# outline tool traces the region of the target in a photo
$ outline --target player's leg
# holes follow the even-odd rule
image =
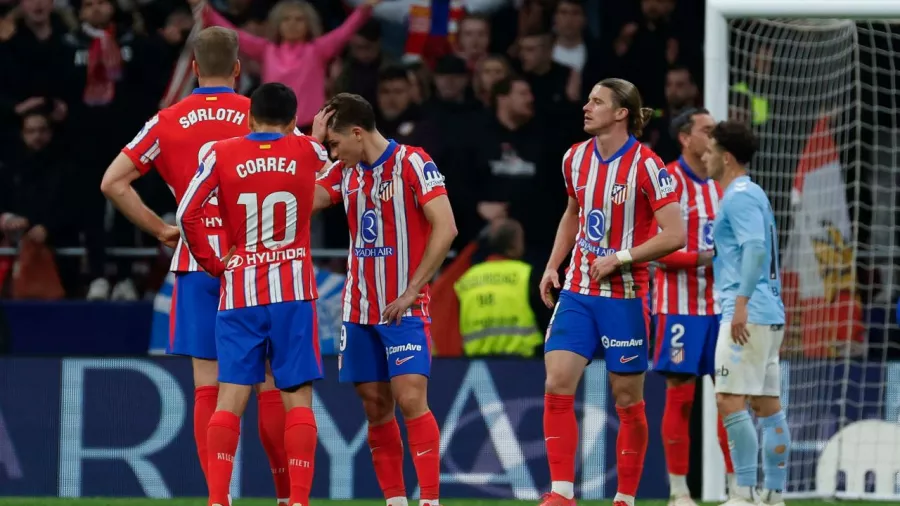
[[[761,498],[764,505],[783,505],[782,494],[786,484],[791,443],[790,430],[780,402],[781,382],[779,358],[779,352],[783,338],[784,331],[782,326],[774,327],[758,325],[748,325],[752,339],[759,339],[769,343],[769,359],[766,367],[763,394],[751,399],[751,407],[756,415],[762,438],[762,463],[764,484]]]
[[[427,388],[431,365],[431,345],[430,320],[412,317],[404,317],[399,325],[382,325],[376,326],[382,344],[387,351],[387,365],[393,396],[402,413],[407,430],[409,449],[415,468],[420,488],[420,505],[437,506],[439,501],[440,447],[440,431],[436,420],[428,405],[427,398]]]
[[[272,372],[277,388],[281,390],[286,411],[283,438],[289,464],[290,482],[290,504],[296,506],[307,506],[314,476],[317,428],[312,406],[312,383],[324,377],[318,337],[315,301],[300,301],[267,305],[271,320],[269,339]]]
[[[220,282],[205,273],[178,273],[173,290],[172,313],[172,326],[168,353],[192,357],[193,375],[195,389],[194,394],[193,422],[194,436],[199,458],[204,475],[208,480],[207,433],[210,419],[215,411],[218,394],[218,369],[216,361],[215,324],[218,307]]]
[[[340,381],[354,383],[357,394],[361,399],[368,423],[368,440],[376,476],[388,506],[406,506],[407,502],[403,471],[404,450],[398,423],[395,417],[395,405],[390,383],[384,348],[373,325],[361,325],[344,322],[341,331],[339,370]]]
[[[266,363],[266,381],[255,386],[258,405],[258,429],[261,443],[268,458],[274,481],[276,501],[278,505],[287,504],[289,500],[291,485],[284,439],[286,410],[282,398],[281,393],[275,386],[270,364]]]
[[[647,326],[640,299],[617,299],[598,297],[594,303],[594,313],[597,319],[598,331],[603,337],[601,342],[604,347],[605,360],[609,374],[611,387],[620,423],[616,444],[616,457],[618,473],[618,487],[614,502],[615,506],[624,505],[633,506],[642,474],[649,434],[643,395],[645,374],[648,367],[648,341]]]
[[[578,445],[578,423],[575,416],[574,396],[584,370],[596,350],[598,337],[596,326],[586,303],[590,298],[564,291],[560,295],[548,328],[545,344],[545,366],[546,372],[543,423],[546,448],[551,477],[551,492],[544,496],[542,504],[554,504],[566,500],[574,504],[575,459]]]
[[[710,323],[707,329],[707,337],[704,346],[704,363],[702,367],[703,375],[709,374],[715,383],[715,367],[716,345],[718,339],[720,314],[715,316],[710,316]],[[732,498],[737,488],[733,464],[729,448],[727,432],[723,424],[722,418],[719,414],[717,417],[717,437],[725,464],[726,476],[726,489],[729,498]]]
[[[716,349],[716,381],[715,385],[718,410],[727,433],[730,452],[734,466],[736,486],[729,503],[738,504],[755,504],[756,499],[757,473],[759,446],[757,432],[747,408],[748,396],[761,394],[763,390],[767,347],[764,343],[751,339],[743,346],[735,343],[731,337],[731,323],[724,320],[720,326]]]
[[[253,385],[264,382],[265,376],[266,340],[264,332],[268,327],[268,318],[265,307],[248,307],[219,312],[216,319],[216,342],[219,359],[219,393],[216,411],[210,419],[207,435],[210,505],[229,506],[230,479],[232,475],[234,455],[237,449],[240,435],[240,418],[245,410]]]

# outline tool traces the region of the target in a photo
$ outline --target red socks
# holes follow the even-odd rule
[[[205,478],[209,483],[208,464],[207,441],[207,432],[210,419],[215,411],[217,400],[218,390],[218,386],[204,386],[195,388],[194,408],[193,417],[193,424],[194,435],[200,463]]]
[[[238,446],[240,434],[240,420],[238,416],[228,411],[216,411],[210,419],[207,434],[209,503],[224,506],[229,506],[229,497],[230,481],[232,474],[234,457]]]
[[[642,472],[648,441],[648,428],[645,410],[645,403],[642,401],[636,404],[626,407],[616,407],[620,423],[616,444],[616,455],[618,474],[618,493],[634,497],[636,495]]]
[[[388,422],[377,426],[368,425],[368,443],[371,451],[374,469],[379,484],[384,494],[385,499],[396,497],[406,497],[406,492],[403,473],[403,446],[398,421],[395,418]]]
[[[440,431],[433,415],[430,411],[419,417],[405,421],[408,435],[410,450],[420,487],[420,500],[435,500],[439,498],[440,460]]]
[[[314,464],[317,439],[317,427],[313,411],[309,408],[294,408],[287,413],[285,419],[284,444],[288,460],[290,481],[290,504],[308,505],[314,472]]]
[[[723,424],[721,416],[718,416],[718,439],[721,451],[722,451],[725,462],[726,470],[727,474],[734,474],[734,468],[730,453],[728,441],[728,436],[725,428]]]
[[[662,435],[668,472],[673,475],[684,476],[688,475],[690,450],[690,419],[695,390],[695,384],[687,383],[677,386],[668,388],[666,392],[666,400],[664,413],[662,421]]]
[[[575,459],[578,442],[578,424],[575,416],[574,405],[574,396],[568,395],[545,394],[545,401],[543,421],[545,441],[551,477],[551,481],[575,482]]]
[[[287,456],[285,450],[285,410],[280,391],[276,390],[262,392],[257,395],[258,405],[258,426],[261,443],[268,457],[274,480],[276,499],[282,499],[287,500],[290,496],[290,476],[288,472]]]

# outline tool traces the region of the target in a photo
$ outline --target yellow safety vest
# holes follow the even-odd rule
[[[453,285],[460,304],[460,331],[463,341],[463,347],[467,356],[493,355],[519,355],[525,357],[533,356],[536,348],[542,341],[542,336],[537,326],[535,315],[530,306],[528,285],[532,266],[517,260],[497,260],[483,262],[472,267]]]
[[[769,108],[769,102],[764,96],[760,96],[753,93],[747,83],[743,82],[738,82],[731,87],[730,91],[734,93],[745,95],[750,99],[751,119],[752,125],[757,126],[763,124],[768,120]]]

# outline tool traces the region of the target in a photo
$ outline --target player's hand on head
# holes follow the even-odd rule
[[[180,237],[180,232],[177,226],[167,225],[157,234],[157,239],[162,243],[168,247],[173,248],[176,246]]]
[[[326,139],[328,122],[334,113],[334,110],[326,107],[323,107],[315,116],[312,124],[311,135],[320,143],[324,144]]]
[[[608,255],[606,256],[596,258],[592,263],[590,269],[590,275],[593,280],[598,282],[613,273],[620,266],[620,261],[616,255]]]
[[[555,303],[553,295],[551,292],[551,288],[558,290],[560,289],[559,275],[557,270],[547,268],[543,274],[539,286],[541,299],[548,308],[553,308]]]

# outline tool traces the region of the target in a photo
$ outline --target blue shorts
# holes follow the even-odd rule
[[[215,332],[216,319],[220,298],[220,280],[211,276],[204,272],[189,272],[187,273],[177,273],[172,298],[173,298],[169,346],[166,353],[177,355],[182,355],[202,359],[217,360]]]
[[[557,350],[570,351],[591,360],[601,344],[608,371],[621,374],[646,372],[648,364],[647,320],[642,299],[621,299],[584,295],[565,290],[560,295],[546,335],[545,353]]]
[[[266,359],[270,361],[276,388],[285,389],[323,378],[323,368],[319,344],[315,301],[294,301],[240,308],[219,312],[216,319],[216,341],[219,354],[218,377],[220,382],[243,385],[253,385],[265,381]]]
[[[400,324],[391,324],[367,325],[344,322],[341,329],[339,364],[339,378],[341,382],[363,383],[368,382],[385,382],[396,376],[408,374],[418,374],[429,377],[431,364],[431,348],[430,319],[415,317],[403,317]]]
[[[720,319],[720,315],[703,316],[671,314],[653,315],[656,339],[654,369],[656,371],[697,376],[712,375],[715,370],[715,353]]]

